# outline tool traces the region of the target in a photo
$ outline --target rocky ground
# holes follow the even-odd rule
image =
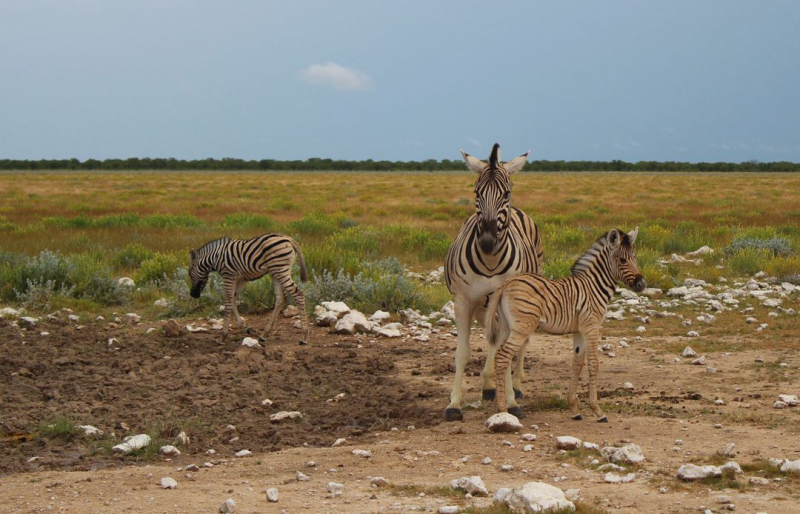
[[[540,335],[528,354],[522,427],[511,433],[491,433],[484,424],[494,407],[480,402],[482,330],[473,329],[473,354],[468,369],[464,422],[442,422],[451,384],[455,341],[448,308],[431,317],[408,311],[394,317],[357,315],[331,303],[316,310],[310,344],[301,346],[295,319],[283,319],[276,335],[258,346],[243,346],[244,333],[221,345],[216,320],[182,320],[175,338],[164,335],[163,321],[146,321],[122,313],[114,320],[82,319],[63,311],[36,319],[6,310],[0,321],[0,490],[5,512],[217,512],[231,498],[236,512],[435,512],[444,507],[488,509],[497,490],[539,481],[557,487],[584,512],[800,512],[800,495],[792,461],[800,460],[800,410],[791,397],[798,394],[797,311],[800,291],[762,277],[747,281],[711,284],[690,280],[681,288],[640,297],[626,291],[610,309],[601,359],[600,390],[609,424],[569,420],[564,401],[569,378],[570,338]],[[111,449],[127,436],[145,433],[152,437],[149,446],[127,454]],[[477,475],[489,494],[451,489],[451,481]],[[57,430],[63,424],[95,426],[102,434],[85,435],[83,430]],[[682,476],[705,472],[711,476],[694,482],[677,477],[683,465]],[[577,449],[567,449],[563,435],[581,440]],[[181,454],[160,455],[159,448],[173,444]],[[277,488],[277,503],[267,501],[266,489]],[[720,470],[733,460],[743,472]],[[279,419],[280,412],[299,412],[301,417]],[[174,479],[175,489],[161,488],[164,478]],[[618,459],[609,447],[627,448]],[[254,319],[253,326],[261,327],[267,319]]]

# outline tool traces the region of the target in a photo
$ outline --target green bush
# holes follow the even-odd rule
[[[245,228],[260,229],[266,232],[273,232],[278,230],[279,226],[277,222],[267,216],[245,213],[236,213],[234,214],[228,214],[225,219],[221,224],[222,227],[227,228]]]
[[[733,251],[727,259],[727,263],[731,270],[739,274],[747,275],[751,275],[763,270],[773,257],[772,250],[765,248],[744,247]]]
[[[111,263],[117,268],[131,269],[138,268],[144,261],[153,257],[154,252],[151,250],[138,243],[131,243],[127,245],[114,256]]]
[[[181,261],[173,254],[169,254],[157,252],[151,257],[142,262],[137,275],[139,280],[144,284],[151,283],[160,284],[169,281],[176,273],[178,269],[183,267]]]
[[[791,241],[785,238],[777,237],[764,238],[752,237],[741,237],[736,239],[728,246],[724,250],[725,254],[731,256],[743,250],[747,250],[751,249],[758,250],[766,250],[773,256],[787,256],[792,254],[793,250]]]

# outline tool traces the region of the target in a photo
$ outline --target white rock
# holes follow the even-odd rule
[[[131,322],[137,323],[141,320],[141,316],[135,313],[129,313],[125,314],[126,319]]]
[[[776,400],[773,404],[773,408],[776,409],[783,409],[788,407],[788,404],[785,402],[778,400]]]
[[[235,453],[235,456],[240,458],[249,456],[253,455],[251,451],[246,449],[243,449]]]
[[[195,326],[191,324],[187,324],[185,327],[186,330],[191,333],[206,332],[208,332],[208,328],[200,326],[200,327]]]
[[[181,444],[179,445],[185,446],[189,444],[190,443],[190,439],[187,434],[183,431],[182,431],[177,435],[176,440],[176,444]]]
[[[570,436],[557,436],[556,439],[556,447],[559,449],[568,450],[572,450],[577,448],[581,446],[582,442],[580,439]]]
[[[517,512],[533,513],[560,509],[575,510],[575,506],[571,501],[567,500],[563,492],[559,489],[546,483],[538,482],[530,482],[512,489],[504,501],[512,511]]]
[[[338,320],[338,316],[335,312],[329,311],[323,307],[316,305],[314,311],[314,318],[316,326],[331,326],[335,325],[336,321]]]
[[[268,501],[273,503],[278,502],[279,498],[279,493],[277,488],[270,488],[266,490],[266,497]]]
[[[782,300],[777,298],[769,298],[771,299],[767,299],[762,302],[765,307],[775,307],[779,306],[782,302]]]
[[[344,490],[344,485],[340,483],[334,482],[329,482],[327,485],[328,492],[334,496],[339,496],[343,494]]]
[[[341,445],[345,443],[347,439],[343,438],[337,438],[332,445],[332,447],[336,447]]]
[[[690,346],[686,346],[682,353],[683,358],[684,357],[696,357],[696,353]]]
[[[696,359],[695,359],[690,363],[693,365],[705,365],[706,363],[706,358],[704,355],[700,357]]]
[[[337,318],[341,317],[352,310],[343,302],[321,302],[322,307],[323,307],[327,310],[336,314]]]
[[[91,425],[76,425],[76,428],[83,431],[83,435],[88,437],[90,436],[94,436],[98,437],[103,435],[103,431]]]
[[[731,442],[725,445],[725,447],[718,449],[716,453],[719,455],[730,458],[734,457],[736,454],[735,447],[735,443]]]
[[[359,457],[367,459],[372,457],[372,455],[371,451],[367,450],[356,449],[352,451],[352,454]]]
[[[461,489],[474,496],[488,496],[488,492],[482,479],[478,476],[466,476],[451,481],[449,486],[453,489]]]
[[[135,283],[132,278],[126,277],[120,277],[117,282],[118,286],[127,287],[131,288],[135,287]]]
[[[647,328],[643,326],[639,326],[636,328],[636,332],[638,333],[642,333],[646,332]]]
[[[231,514],[235,512],[236,502],[230,498],[223,502],[219,508],[219,512],[223,514]]]
[[[688,332],[687,333],[687,337],[698,337],[700,336],[699,332],[695,331],[690,331]]]
[[[511,488],[498,488],[492,498],[493,504],[499,505],[500,504],[505,504],[506,500],[511,492]]]
[[[241,345],[246,347],[253,348],[262,348],[257,339],[250,337],[245,337],[242,342]]]
[[[382,328],[377,331],[377,334],[383,337],[392,338],[402,337],[402,332],[397,329]]]
[[[533,450],[534,448],[534,446],[530,444],[526,445],[521,449],[525,452],[529,452]]]
[[[585,441],[583,441],[582,445],[584,449],[600,451],[599,450],[599,446],[597,443],[593,443]]]
[[[719,467],[720,472],[728,470],[732,471],[737,474],[743,473],[743,471],[739,464],[733,461],[730,461],[725,464]]]
[[[164,445],[159,449],[159,453],[163,455],[170,456],[176,456],[181,454],[180,450],[176,447],[172,445]]]
[[[145,447],[151,442],[151,437],[146,434],[137,434],[139,435],[130,436],[125,438],[123,443],[115,446],[111,449],[118,453],[127,454]]]
[[[800,405],[800,402],[797,395],[780,394],[778,397],[779,401],[785,402],[789,406],[795,406]]]
[[[615,473],[607,473],[604,477],[604,481],[607,483],[628,483],[633,481],[636,477],[636,473],[629,473],[624,476],[620,476]]]
[[[610,310],[606,312],[605,319],[608,320],[624,320],[625,318],[624,314],[624,310],[612,311],[611,312]]]
[[[160,484],[163,489],[175,489],[178,485],[177,481],[170,477],[165,477],[160,479]]]
[[[270,416],[270,421],[279,422],[288,419],[298,419],[303,417],[302,413],[298,411],[281,411]]]
[[[682,480],[689,481],[701,480],[710,477],[719,477],[722,473],[718,467],[709,465],[703,466],[698,466],[694,464],[684,464],[678,469],[677,477]]]
[[[480,462],[484,465],[488,465],[492,463],[492,459],[490,457],[486,457]]]
[[[612,453],[608,459],[612,462],[616,463],[637,464],[645,460],[640,447],[632,442],[622,447],[618,448]]]
[[[9,307],[5,307],[0,309],[0,317],[11,317],[16,318],[20,316],[20,311],[14,309]]]
[[[535,434],[531,433],[525,433],[520,436],[520,439],[524,441],[534,441],[538,438]]]
[[[662,289],[656,288],[647,288],[639,294],[651,298],[655,298],[660,297],[663,293]]]
[[[633,390],[634,388],[633,384],[630,382],[624,382],[622,386],[623,389],[628,390]]]
[[[708,255],[714,253],[713,249],[705,245],[692,252],[686,253],[688,254],[685,255],[694,257],[697,256]]]
[[[497,413],[488,418],[484,425],[492,432],[513,432],[524,428],[522,424],[519,422],[518,418],[508,413]]]
[[[502,472],[509,472],[514,470],[514,466],[509,464],[503,464],[505,465],[501,465],[500,470]]]
[[[786,473],[800,473],[800,459],[793,461],[786,460],[781,464],[780,471]]]
[[[299,471],[296,471],[296,480],[302,482],[309,481],[310,479],[308,476],[303,473]]]
[[[381,310],[377,310],[369,319],[371,321],[378,322],[382,322],[389,318],[390,318],[391,314],[387,312]]]
[[[378,487],[385,487],[389,485],[389,482],[383,477],[372,477],[370,481],[370,484],[375,486]]]
[[[454,304],[455,303],[451,300],[444,304],[444,305],[440,310],[443,316],[454,321],[455,319]]]
[[[689,289],[685,286],[679,286],[681,287],[676,287],[672,288],[667,291],[667,296],[678,296],[682,297],[687,295],[688,293],[689,295]]]

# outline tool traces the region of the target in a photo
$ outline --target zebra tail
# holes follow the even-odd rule
[[[502,341],[499,341],[500,332],[498,323],[500,314],[498,307],[503,295],[504,288],[502,286],[491,296],[485,315],[484,323],[486,338],[489,345],[494,346],[498,345]]]
[[[307,268],[303,254],[299,246],[295,240],[291,240],[292,245],[295,252],[297,256],[300,269],[300,277],[302,282],[307,282],[308,278]]]

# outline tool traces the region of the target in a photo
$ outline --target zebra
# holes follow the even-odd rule
[[[303,317],[304,338],[300,344],[304,344],[308,340],[309,328],[304,293],[293,280],[291,274],[296,256],[300,266],[300,278],[304,283],[307,279],[307,271],[304,258],[299,245],[291,238],[280,234],[268,233],[250,239],[234,240],[224,237],[210,242],[196,250],[190,250],[191,263],[189,269],[192,286],[190,294],[194,298],[199,298],[206,285],[211,271],[217,271],[223,279],[225,316],[222,340],[227,339],[230,317],[234,316],[238,326],[245,325],[245,320],[238,313],[237,302],[247,283],[259,279],[268,273],[272,279],[275,293],[275,305],[265,335],[269,334],[273,330],[277,316],[284,304],[285,295],[292,295]],[[247,327],[247,333],[252,334],[253,330]]]
[[[500,163],[500,145],[494,144],[487,164],[461,150],[467,167],[478,175],[475,185],[476,211],[464,223],[447,253],[445,263],[445,278],[447,287],[454,297],[458,343],[455,355],[455,379],[449,406],[445,409],[445,419],[449,421],[463,419],[460,407],[462,396],[462,379],[470,354],[470,327],[473,317],[481,323],[489,297],[507,278],[523,272],[541,273],[542,247],[537,226],[528,215],[511,205],[511,175],[521,170],[527,160],[528,152],[506,163]],[[490,347],[483,373],[483,399],[494,399],[494,352]],[[519,360],[515,371],[514,386],[519,395],[523,376],[523,361]]]
[[[486,316],[486,337],[490,346],[496,349],[495,371],[497,375],[496,401],[497,409],[520,417],[521,411],[512,393],[505,388],[510,376],[509,364],[513,358],[522,359],[524,348],[537,328],[551,334],[573,334],[573,347],[572,374],[569,391],[569,406],[572,419],[582,420],[577,401],[577,388],[584,363],[588,358],[589,376],[589,405],[599,422],[609,421],[599,406],[597,398],[598,355],[597,346],[600,340],[600,329],[605,317],[608,304],[615,292],[617,282],[624,284],[637,293],[646,289],[646,283],[639,270],[633,245],[639,233],[637,228],[627,233],[617,229],[612,229],[596,240],[592,247],[575,262],[571,269],[571,276],[555,280],[532,274],[520,274],[510,279],[491,297]]]

